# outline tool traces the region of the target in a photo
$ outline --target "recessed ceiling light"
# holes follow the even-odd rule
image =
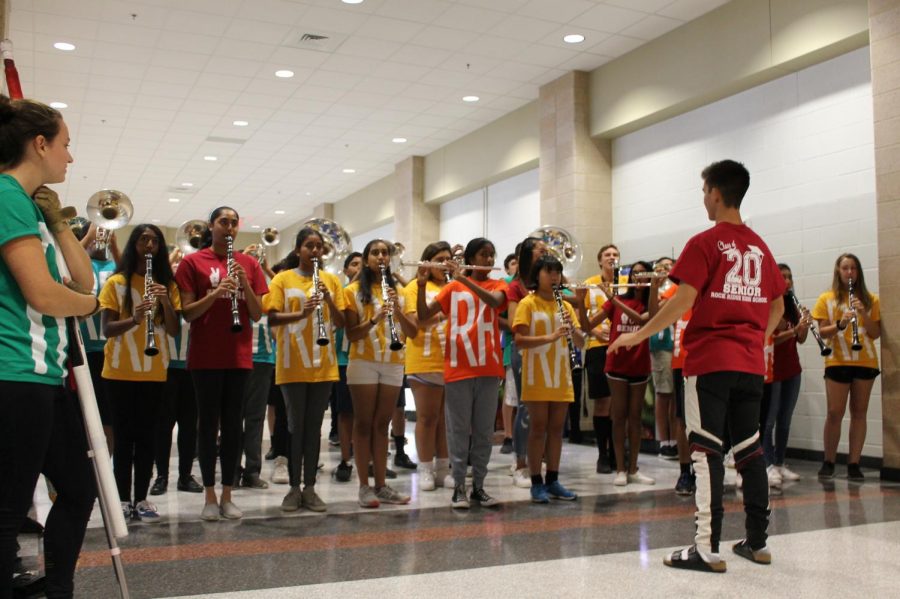
[[[57,49],[63,51],[73,51],[77,48],[75,45],[67,42],[57,42],[52,45]]]
[[[275,72],[275,76],[279,78],[290,78],[294,76],[294,72],[290,70],[279,70]]]
[[[51,102],[49,106],[55,109],[63,109],[68,107],[67,103],[61,102]]]
[[[160,219],[152,219],[152,222],[155,223],[159,223],[160,221]]]
[[[172,197],[167,200],[171,203],[178,203],[181,201],[180,198],[176,198]]]
[[[191,182],[184,182],[180,184],[183,187],[192,187],[195,185]]]
[[[352,174],[356,172],[356,170],[351,168],[346,168],[342,170],[343,173],[348,174]]]
[[[343,3],[348,4],[354,5],[355,4],[359,4],[363,3],[364,0],[342,0]]]
[[[203,159],[206,161],[217,161],[218,159],[218,157],[216,156],[208,155],[203,157]]]
[[[239,120],[235,120],[234,122],[233,120],[233,125],[239,127],[244,127],[249,125],[249,121]]]
[[[259,229],[260,227],[260,225],[252,225],[251,228],[254,229]]]
[[[563,41],[570,44],[575,44],[583,42],[586,38],[580,34],[568,34],[563,37]]]
[[[273,212],[277,215],[283,215],[286,213],[285,210],[276,210]]]
[[[469,96],[465,96],[461,99],[465,102],[472,103],[479,101],[480,97],[473,95],[467,95]]]
[[[396,137],[392,139],[392,142],[395,143],[400,144],[408,142],[407,138],[401,137]]]
[[[309,196],[313,195],[311,193],[311,192],[305,192],[307,193],[304,195]]]

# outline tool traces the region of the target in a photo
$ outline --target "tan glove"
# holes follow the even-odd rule
[[[67,221],[77,215],[76,209],[72,207],[61,207],[60,201],[56,192],[45,186],[41,186],[35,192],[33,199],[41,211],[43,215],[49,230],[55,235],[69,228]]]

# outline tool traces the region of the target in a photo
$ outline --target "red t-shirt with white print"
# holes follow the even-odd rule
[[[766,363],[764,355],[765,331],[768,322],[770,302],[784,294],[785,284],[772,253],[762,239],[746,225],[720,223],[690,239],[669,276],[675,283],[692,285],[698,293],[684,337],[684,345],[687,355],[683,370],[686,377],[721,371],[733,371],[759,375],[766,375]]]
[[[646,340],[628,349],[623,348],[613,354],[608,354],[606,359],[605,368],[606,373],[617,374],[632,377],[648,376],[651,371],[651,364],[649,346],[649,342]],[[639,330],[643,323],[632,320],[628,315],[612,302],[607,300],[601,308],[608,316],[610,323],[610,345],[622,334],[635,332]],[[647,309],[641,300],[634,298],[621,298],[617,300],[639,314],[643,314]]]

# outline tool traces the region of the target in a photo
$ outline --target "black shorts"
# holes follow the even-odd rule
[[[849,384],[856,380],[873,380],[880,374],[879,370],[874,368],[857,366],[830,366],[825,368],[824,378],[840,383]]]
[[[347,365],[339,365],[339,381],[335,383],[333,390],[336,396],[336,414],[353,414],[353,406],[351,397],[347,383],[347,377],[346,373],[347,369]]]
[[[588,380],[588,397],[591,399],[599,399],[609,397],[611,394],[604,370],[606,361],[607,346],[590,348],[585,354],[584,365]]]
[[[685,395],[683,370],[679,368],[672,370],[673,376],[673,383],[675,399],[675,414],[683,423],[685,419]]]
[[[650,380],[650,375],[633,376],[609,372],[605,375],[610,379],[627,383],[630,385],[646,384]]]
[[[267,406],[275,406],[279,402],[281,402],[283,406],[284,399],[279,386],[275,384],[275,377],[272,375],[271,380],[270,388],[267,400]]]
[[[105,426],[112,426],[112,410],[106,392],[106,386],[101,376],[104,364],[104,351],[94,352],[86,353],[87,359],[87,363],[91,377],[101,422]]]

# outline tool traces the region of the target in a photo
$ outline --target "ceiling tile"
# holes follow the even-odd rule
[[[686,22],[695,19],[712,10],[722,5],[726,4],[729,0],[675,0],[671,4],[658,11],[659,15],[682,20]]]
[[[578,17],[572,24],[582,26],[599,31],[616,33],[638,22],[645,17],[646,13],[635,10],[601,4],[595,6]]]
[[[520,14],[536,18],[559,23],[569,22],[597,5],[589,0],[556,0],[552,2],[548,2],[545,0],[533,0],[519,10]]]
[[[641,11],[648,13],[654,13],[673,3],[673,0],[603,0],[603,3],[624,8],[628,8]]]
[[[684,24],[683,21],[656,15],[649,15],[634,25],[622,30],[621,34],[627,36],[647,40],[655,39]]]
[[[446,2],[442,0],[384,0],[382,6],[377,10],[377,14],[381,16],[420,22],[425,23],[431,23],[452,6],[450,2]]]

